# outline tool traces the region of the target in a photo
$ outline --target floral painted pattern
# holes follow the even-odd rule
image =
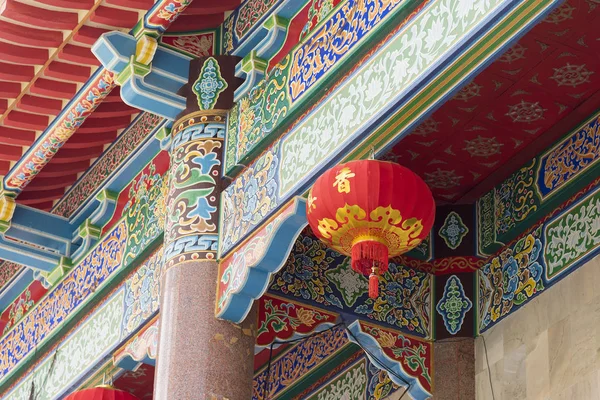
[[[266,346],[270,344],[275,340],[286,340],[291,338],[295,335],[307,335],[314,332],[319,325],[326,323],[333,325],[337,318],[337,314],[332,313],[296,302],[266,294],[259,301],[259,307],[258,327],[256,335],[256,342],[257,346]]]
[[[407,88],[422,78],[424,73],[452,52],[460,41],[470,36],[483,20],[495,14],[504,3],[500,0],[442,0],[430,4],[426,10],[410,17],[411,30],[405,24],[378,52],[371,56],[355,71],[331,91],[327,98],[300,120],[232,182],[224,193],[224,200],[239,204],[222,225],[221,254],[226,254],[243,236],[256,227],[276,208],[293,195],[307,180],[310,175],[337,156],[348,143],[364,132],[365,124],[392,104],[402,95],[407,93]],[[251,176],[275,159],[278,165],[272,175],[274,179],[260,188],[269,188],[256,199],[256,204],[267,203],[268,207],[260,206],[242,218],[233,218],[233,213],[243,209],[244,203],[243,196],[237,193],[249,184]],[[239,201],[233,201],[233,197],[239,197]]]
[[[123,337],[126,337],[137,329],[140,325],[154,314],[158,309],[160,297],[160,281],[163,256],[163,249],[162,247],[151,256],[128,278],[125,284],[125,297],[124,299],[125,307],[122,325]]]
[[[280,196],[288,193],[324,160],[328,159],[353,137],[368,120],[389,105],[390,101],[406,90],[420,75],[437,61],[456,44],[458,40],[471,30],[487,15],[503,3],[498,0],[459,1],[453,0],[443,0],[432,4],[426,13],[418,14],[413,21],[413,29],[403,31],[382,50],[370,59],[366,66],[358,71],[311,114],[300,122],[282,141],[281,185]],[[444,184],[454,184],[454,181],[444,181]],[[438,15],[433,20],[430,15]]]
[[[306,400],[346,400],[364,398],[366,391],[368,382],[366,361],[364,360],[352,366],[311,395]]]
[[[247,169],[223,191],[221,200],[222,212],[221,228],[223,233],[220,246],[220,254],[225,254],[245,235],[255,226],[259,224],[278,204],[277,193],[277,171],[279,166],[278,147],[270,149],[255,163]]]
[[[5,188],[11,191],[20,192],[43,168],[92,113],[115,86],[114,74],[106,70],[99,70],[78,93],[77,97],[72,100],[70,109],[59,116],[13,168],[5,178],[4,183]]]
[[[520,306],[537,293],[544,290],[542,256],[541,228],[539,227],[531,233],[517,241],[514,245],[508,247],[482,267],[479,276],[480,322],[480,329],[483,329],[507,315],[515,308]]]
[[[430,277],[427,273],[404,267],[394,261],[390,262],[388,271],[380,277],[380,296],[376,299],[368,298],[367,279],[351,270],[348,258],[334,251],[305,231],[296,242],[286,263],[280,272],[275,275],[269,288],[271,293],[276,293],[287,298],[296,298],[325,308],[334,312],[344,312],[391,326],[421,337],[428,337],[430,333],[431,286]]]
[[[600,245],[600,189],[583,200],[564,214],[554,219],[547,224],[544,234],[545,238],[544,258],[547,269],[546,274],[548,280],[554,279],[591,251]]]
[[[165,225],[165,216],[166,210],[165,203],[165,199],[167,191],[167,183],[165,177],[161,174],[156,172],[156,165],[152,163],[140,173],[133,184],[130,186],[129,199],[123,210],[123,215],[126,219],[131,233],[128,237],[127,242],[127,253],[125,258],[125,262],[131,262],[154,240],[162,233]]]

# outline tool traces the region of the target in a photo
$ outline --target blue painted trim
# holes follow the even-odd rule
[[[176,93],[188,80],[190,57],[166,47],[158,45],[148,73],[143,76],[133,73],[121,87],[121,97],[125,103],[133,107],[173,120],[186,108],[186,98]],[[131,68],[136,51],[136,38],[128,34],[118,31],[113,31],[102,34],[92,48],[93,53],[106,69],[116,74],[120,74],[127,68]]]
[[[9,227],[0,240],[0,258],[36,269],[50,272],[62,257],[70,257],[72,251],[77,249],[77,243],[72,243],[73,232],[77,229],[65,218],[29,207],[17,204]]]
[[[390,370],[402,378],[409,383],[409,387],[408,391],[411,397],[416,400],[425,400],[431,398],[431,394],[426,391],[421,384],[418,379],[407,374],[403,369],[400,363],[391,359],[387,356],[374,337],[362,331],[358,320],[348,326],[348,328],[356,338],[358,342],[350,335],[348,335],[349,340],[364,349],[368,350],[367,356],[373,365],[382,370]],[[389,378],[396,384],[402,387],[406,387],[405,383],[393,375],[388,374]]]
[[[117,206],[117,202],[118,196],[114,198],[109,197],[110,193],[111,192],[105,191],[104,197],[101,199],[100,193],[96,198],[100,203],[100,207],[95,210],[90,216],[89,219],[91,224],[100,228],[102,228],[109,222],[112,217]]]
[[[6,231],[5,236],[9,238],[23,241],[54,250],[65,256],[69,256],[71,248],[71,239],[74,228],[67,219],[56,215],[19,204],[17,204],[11,221],[10,228]],[[1,251],[0,258],[3,258]]]
[[[60,255],[29,246],[13,241],[8,241],[3,236],[0,240],[0,256],[2,259],[17,263],[31,268],[48,272],[52,271],[60,261]]]
[[[88,236],[84,237],[85,238],[78,237],[78,241],[80,244],[79,248],[71,255],[71,259],[74,264],[79,263],[84,256],[88,253],[88,251],[98,243],[99,239]]]
[[[136,50],[136,41],[134,37],[119,31],[111,31],[101,35],[91,48],[92,52],[95,56],[108,71],[119,73],[126,68],[130,61],[130,56],[135,54]]]
[[[146,355],[141,361],[135,361],[132,357],[128,356],[119,361],[116,365],[121,368],[131,371],[133,371],[138,368],[141,364],[145,364],[155,366],[157,361],[153,359]]]
[[[118,194],[128,185],[133,177],[151,160],[161,151],[160,141],[155,138],[158,131],[166,126],[166,121],[162,121],[142,143],[138,149],[117,168],[106,182],[103,188],[97,189],[72,217],[70,221],[65,218],[17,204],[11,225],[6,233],[6,237],[20,240],[50,249],[46,251],[14,241],[2,239],[0,243],[0,258],[46,272],[52,271],[59,261],[61,256],[72,257],[80,257],[97,242],[93,240],[82,240],[78,235],[78,228],[86,219],[91,218],[94,224],[100,226],[108,222],[113,215],[116,205],[115,200],[101,201],[96,197],[104,189]]]
[[[306,209],[306,200],[300,197],[295,200],[295,211],[273,231],[264,255],[256,264],[245,267],[248,271],[244,282],[238,292],[230,294],[229,298],[217,318],[228,320],[238,324],[245,319],[255,299],[260,298],[267,290],[271,275],[279,271],[284,265],[298,236],[307,224]]]
[[[8,284],[3,287],[0,293],[0,313],[8,307],[16,298],[20,294],[32,283],[34,279],[32,270],[28,268],[22,268]]]
[[[121,88],[121,97],[123,102],[135,108],[155,114],[173,121],[178,114],[185,110],[185,106],[186,102],[185,98],[177,94],[153,85],[147,83],[145,78],[133,75]]]

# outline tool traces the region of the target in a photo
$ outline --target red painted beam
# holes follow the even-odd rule
[[[14,146],[3,144],[5,145],[0,145],[0,158],[1,160],[10,161],[17,161],[21,158],[23,150],[20,146]]]
[[[182,15],[203,15],[218,14],[223,13],[227,11],[233,10],[239,6],[241,0],[204,0],[200,1],[195,1],[190,4],[186,9]]]
[[[94,4],[94,0],[36,0],[37,2],[55,7],[67,9],[85,10],[89,10]]]
[[[15,82],[28,82],[32,80],[35,74],[34,66],[17,66],[0,62],[0,80],[4,81]]]
[[[48,177],[42,178],[36,177],[27,188],[26,192],[29,191],[47,190],[62,189],[64,193],[65,187],[70,185],[77,180],[77,174],[73,174],[69,175],[66,175],[58,179]]]
[[[42,131],[46,129],[49,123],[49,118],[44,115],[33,114],[20,111],[13,110],[6,115],[3,122],[4,126],[20,129],[29,130],[35,130]]]
[[[0,126],[0,144],[5,144],[19,146],[30,146],[34,141],[36,137],[35,131],[27,130],[16,129],[3,126]]]
[[[103,104],[105,103],[122,102],[122,100],[120,96],[120,89],[117,85],[105,98],[103,102]]]
[[[100,117],[104,118],[109,117],[116,117],[129,116],[135,114],[139,112],[139,110],[128,105],[122,102],[114,102],[106,103],[102,102],[94,112],[94,117]]]
[[[16,82],[0,82],[0,98],[16,98],[21,92],[21,84]]]
[[[21,3],[15,0],[4,0],[2,9],[0,9],[0,16],[6,19],[37,27],[58,30],[65,30],[70,31],[74,29],[78,23],[78,15],[74,13],[50,10]]]
[[[75,93],[77,89],[76,84],[56,81],[41,78],[36,80],[30,88],[30,93],[44,97],[56,99],[70,99]]]
[[[78,149],[85,148],[93,146],[103,146],[108,143],[111,143],[117,136],[117,131],[105,131],[107,132],[98,133],[91,135],[81,135],[75,134],[65,143],[61,149]]]
[[[52,201],[57,199],[61,197],[64,193],[64,188],[60,188],[62,189],[57,189],[42,191],[43,190],[27,191],[21,193],[18,198],[18,202],[25,205],[31,205],[47,201]]]
[[[52,162],[45,166],[43,170],[36,176],[36,179],[47,177],[58,178],[69,175],[75,173],[79,173],[86,170],[90,165],[89,160],[80,161],[69,163],[61,163],[55,164]]]
[[[42,65],[49,59],[49,52],[47,49],[19,46],[2,42],[0,42],[0,52],[3,61],[11,63],[29,65]]]
[[[52,61],[48,66],[44,72],[44,75],[47,77],[65,81],[70,82],[79,82],[83,83],[87,81],[91,75],[91,71],[90,67],[71,64],[61,62],[57,61]]]
[[[90,17],[90,21],[99,24],[111,27],[130,29],[138,22],[139,17],[137,12],[101,6],[94,11]]]
[[[0,161],[0,175],[5,175],[9,172],[10,168],[10,162],[8,161]]]
[[[128,8],[134,8],[142,10],[149,10],[154,4],[154,0],[105,0],[105,4],[119,7]],[[203,0],[201,1],[207,1]]]
[[[60,60],[69,61],[78,64],[93,66],[98,66],[99,62],[88,47],[79,46],[71,44],[67,44],[59,53],[58,57]]]
[[[88,161],[88,167],[91,159],[99,156],[104,150],[103,146],[89,146],[85,148],[73,149],[61,149],[53,159],[52,162],[57,164],[66,163],[70,163],[80,161]]]
[[[17,102],[17,108],[20,110],[36,114],[40,114],[56,116],[60,113],[63,107],[63,103],[61,100],[51,99],[46,98],[32,95],[25,95]]]
[[[224,18],[224,14],[220,13],[221,14],[216,14],[206,15],[199,19],[198,16],[192,15],[183,15],[177,18],[173,23],[169,29],[169,33],[196,31],[206,29],[212,29],[218,26],[223,22]]]
[[[0,38],[8,42],[21,44],[27,46],[31,46],[45,48],[57,47],[61,45],[63,41],[63,34],[59,31],[36,29],[13,24],[7,21],[0,20]]]
[[[109,32],[109,30],[93,27],[88,26],[84,25],[75,33],[72,40],[77,43],[79,43],[90,46],[94,44],[101,35],[106,32]]]
[[[4,113],[8,107],[8,100],[6,99],[0,99],[0,113]]]
[[[113,118],[95,118],[93,113],[92,116],[87,119],[77,131],[77,133],[82,134],[91,134],[100,133],[111,130],[116,130],[121,129],[126,127],[130,124],[131,120],[130,116],[117,117]]]

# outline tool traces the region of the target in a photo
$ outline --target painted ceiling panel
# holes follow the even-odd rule
[[[113,30],[129,31],[154,4],[154,0],[43,0],[34,2],[26,0],[6,0],[0,14],[0,108],[0,175],[6,174],[11,166],[21,157],[48,126],[96,69],[99,63],[90,49],[101,34]],[[118,89],[109,95],[92,116],[71,139],[48,166],[51,174],[39,174],[47,179],[59,172],[60,176],[70,176],[81,173],[89,167],[91,161],[100,155],[104,147],[115,139],[119,132],[129,124],[138,111],[122,103]],[[218,26],[223,20],[225,12],[238,6],[240,0],[212,1],[198,1],[182,16],[179,25],[171,28],[170,32],[211,28]],[[52,185],[52,195],[38,190],[48,187],[47,183],[29,186],[17,201],[39,208],[49,210],[52,206],[52,201],[62,196],[64,189],[73,183],[70,179],[63,182],[62,194],[58,183]]]
[[[486,179],[496,170],[513,164],[515,156],[549,132],[556,137],[556,133],[552,128],[563,121],[573,119],[572,123],[558,134],[566,134],[571,127],[582,121],[568,117],[580,115],[579,107],[600,107],[600,102],[596,95],[600,90],[600,33],[596,26],[600,21],[600,7],[592,2],[581,0],[570,0],[558,8],[475,78],[399,143],[384,158],[396,161],[416,171],[426,180],[439,203],[456,203],[478,186],[491,188],[506,175],[495,174],[493,179]],[[588,100],[595,101],[595,105],[586,104]],[[521,163],[515,162],[513,166],[518,167]]]

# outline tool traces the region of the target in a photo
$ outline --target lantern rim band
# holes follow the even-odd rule
[[[355,246],[357,244],[364,242],[377,242],[389,248],[388,242],[378,236],[370,235],[360,235],[353,239],[351,243],[351,247]]]

